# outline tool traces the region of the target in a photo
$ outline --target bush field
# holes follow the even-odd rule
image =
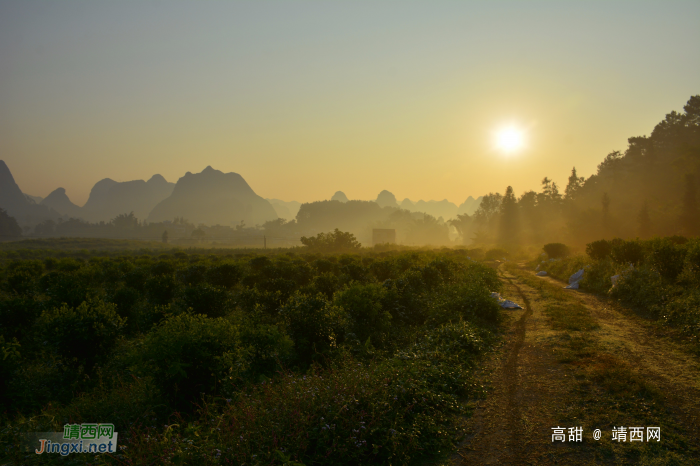
[[[495,271],[467,258],[465,252],[444,250],[331,255],[282,253],[235,256],[176,251],[160,254],[89,255],[62,253],[61,257],[5,258],[0,273],[0,399],[2,403],[0,442],[10,465],[52,461],[110,464],[405,464],[426,456],[447,454],[461,435],[459,417],[466,414],[465,400],[482,392],[469,378],[476,360],[496,340],[500,309],[488,293],[501,290]],[[62,431],[64,423],[113,422],[123,448],[115,455],[57,457],[24,452],[19,446],[22,432]]]
[[[611,241],[601,240],[589,244],[586,249],[587,255],[578,255],[559,260],[539,262],[539,269],[547,271],[550,275],[563,280],[582,268],[586,269],[583,279],[580,283],[581,288],[601,294],[607,294],[634,309],[644,316],[676,329],[689,340],[696,349],[700,350],[700,239],[674,236],[647,240],[629,240],[615,239]],[[610,278],[619,274],[619,279],[614,287]]]

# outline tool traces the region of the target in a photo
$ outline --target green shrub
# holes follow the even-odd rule
[[[549,258],[560,259],[567,257],[570,253],[569,248],[565,245],[561,243],[550,243],[543,246],[543,249]]]
[[[20,344],[16,339],[6,340],[3,335],[0,334],[0,399],[5,405],[7,387],[7,383],[14,374],[15,370],[19,367],[21,361],[20,348]]]
[[[328,300],[332,300],[334,293],[339,289],[339,280],[334,274],[326,272],[327,273],[322,273],[314,277],[309,288],[312,294],[316,294],[321,293],[325,295]]]
[[[638,265],[643,260],[644,254],[643,248],[640,242],[635,240],[631,240],[627,241],[619,238],[616,238],[611,241],[611,256],[614,261],[621,264],[630,264]]]
[[[185,269],[178,271],[177,276],[180,282],[186,285],[197,285],[205,280],[205,275],[207,271],[207,267],[199,264],[195,264],[190,266]]]
[[[249,373],[251,377],[266,376],[272,376],[281,369],[280,364],[285,364],[290,360],[293,354],[294,343],[288,335],[276,325],[261,324],[253,321],[248,321],[243,324],[241,328],[241,341],[250,353],[249,362]]]
[[[372,273],[378,281],[382,282],[395,277],[395,270],[394,265],[391,261],[386,260],[382,261],[377,261],[372,263],[369,267],[370,273]]]
[[[32,334],[32,326],[41,313],[43,308],[42,303],[37,302],[30,298],[18,296],[14,296],[0,300],[0,335],[4,334],[7,338],[16,337],[21,341],[25,341],[25,336]]]
[[[322,295],[311,296],[295,293],[281,309],[280,314],[287,325],[288,333],[294,342],[296,355],[302,364],[307,364],[334,349],[343,341],[347,327],[347,316],[344,310],[332,304]]]
[[[89,288],[87,283],[81,279],[74,273],[58,271],[52,271],[42,276],[39,281],[41,288],[51,300],[51,305],[56,306],[63,304],[73,307],[79,306],[87,297]]]
[[[649,262],[655,270],[657,270],[662,277],[673,282],[682,271],[685,265],[686,247],[674,244],[671,240],[658,238],[649,242],[650,247]]]
[[[694,278],[693,282],[700,282],[700,241],[696,240],[690,243],[689,243],[686,249],[685,266],[690,275]]]
[[[615,287],[611,289],[611,295],[616,298],[621,300],[639,310],[651,313],[654,317],[658,317],[662,312],[663,307],[667,298],[673,294],[672,288],[663,280],[658,272],[647,267],[630,270],[623,272]]]
[[[84,377],[83,367],[76,367],[74,363],[51,353],[43,353],[40,359],[32,360],[25,359],[12,373],[12,377],[5,379],[7,395],[6,400],[12,411],[24,413],[36,413],[49,403],[56,403],[65,404],[69,403],[79,389],[79,383]]]
[[[99,360],[105,357],[113,348],[125,325],[125,321],[117,312],[114,304],[96,300],[85,301],[76,308],[66,305],[43,312],[36,322],[38,337],[62,356],[68,358],[77,358],[79,362],[89,367]]]
[[[586,253],[591,259],[596,260],[602,260],[609,257],[612,251],[612,246],[610,242],[606,240],[599,240],[593,242],[586,245]]]
[[[174,264],[168,261],[162,260],[151,266],[151,275],[171,275],[175,272],[175,268]]]
[[[431,304],[430,311],[429,323],[434,326],[462,320],[467,320],[489,325],[497,323],[499,314],[499,307],[495,300],[490,297],[489,289],[482,286],[478,283],[467,282],[443,288],[434,298]]]
[[[336,293],[333,303],[343,309],[350,318],[349,329],[361,342],[365,343],[369,337],[374,344],[382,343],[391,327],[392,316],[389,312],[383,309],[382,303],[386,296],[387,292],[383,286],[378,284],[366,284],[355,283]]]
[[[157,305],[165,305],[171,302],[175,294],[177,285],[172,275],[157,275],[151,277],[146,280],[144,287],[150,302]]]
[[[151,377],[134,377],[123,380],[120,377],[112,387],[108,387],[101,385],[76,397],[66,406],[55,410],[56,416],[72,423],[88,423],[93,422],[97,419],[104,419],[115,425],[115,430],[119,432],[126,432],[130,426],[136,423],[145,424],[152,424],[156,409],[159,409],[159,393]],[[55,414],[50,411],[46,414]]]
[[[617,274],[615,267],[615,265],[609,257],[592,263],[584,264],[582,263],[578,270],[581,268],[585,267],[585,271],[584,276],[580,283],[581,288],[598,293],[605,293],[609,291],[612,286],[611,277]]]
[[[183,293],[183,300],[186,308],[191,308],[196,314],[203,314],[210,317],[221,317],[225,315],[227,310],[226,305],[228,296],[225,290],[206,284],[198,284],[200,285],[186,287]]]
[[[35,260],[30,260],[26,261],[20,261],[12,263],[8,268],[7,283],[7,290],[18,294],[28,296],[35,292],[37,282],[44,269],[44,265],[41,261]]]
[[[181,314],[167,318],[155,329],[148,334],[140,347],[135,348],[139,368],[143,376],[150,375],[161,392],[180,408],[191,408],[190,403],[198,399],[202,392],[211,393],[222,380],[237,382],[249,369],[249,351],[242,347],[239,329],[231,321],[221,318],[208,318],[202,315]]]
[[[128,319],[133,317],[132,311],[140,298],[140,293],[135,289],[127,286],[119,289],[111,296],[110,301],[116,305],[119,315]]]
[[[213,285],[216,286],[230,289],[236,285],[240,280],[243,274],[243,273],[239,265],[227,263],[225,264],[218,265],[209,269],[207,273],[207,281]]]
[[[143,292],[145,288],[145,283],[148,277],[148,275],[146,271],[139,267],[131,269],[124,274],[124,281],[126,285],[141,292]]]

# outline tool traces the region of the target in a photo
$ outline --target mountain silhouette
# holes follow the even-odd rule
[[[24,193],[25,197],[26,197],[31,201],[29,202],[33,201],[36,204],[40,204],[43,199],[43,198],[39,196],[35,196]]]
[[[424,212],[437,218],[442,217],[446,220],[456,217],[458,208],[455,204],[445,199],[441,201],[436,201],[432,200],[428,201],[419,200],[415,206],[415,211]]]
[[[483,195],[475,199],[470,195],[458,208],[458,214],[465,214],[472,215],[478,208],[483,198]]]
[[[155,174],[148,181],[138,180],[123,182],[117,182],[108,178],[102,180],[96,183],[92,189],[88,200],[81,211],[85,219],[92,222],[109,221],[120,214],[133,212],[137,219],[145,219],[156,205],[172,194],[175,184],[167,182],[161,175]]]
[[[415,209],[415,205],[410,199],[406,198],[400,203],[400,208],[405,210],[414,211]]]
[[[189,172],[179,179],[170,196],[156,205],[148,216],[148,222],[155,222],[172,220],[176,217],[182,217],[196,224],[202,223],[208,225],[238,225],[243,220],[249,227],[279,218],[272,205],[266,200],[256,194],[245,181],[242,176],[236,173],[224,173],[209,166],[197,175]]]
[[[39,203],[53,209],[61,215],[65,215],[71,218],[82,218],[82,208],[72,203],[68,197],[64,188],[57,188]]]
[[[3,160],[0,160],[0,207],[6,210],[8,215],[15,218],[20,225],[33,225],[47,219],[56,219],[60,216],[57,212],[44,205],[37,205],[35,201],[25,196],[15,181],[9,169]]]
[[[331,200],[336,200],[344,203],[349,201],[349,200],[345,194],[345,193],[341,191],[337,191],[332,197]]]
[[[265,199],[270,203],[274,209],[278,217],[285,219],[289,221],[295,218],[300,208],[301,203],[294,201],[285,201],[277,199]]]
[[[375,202],[382,207],[391,207],[398,208],[399,206],[396,199],[395,195],[387,190],[382,190],[379,194]]]

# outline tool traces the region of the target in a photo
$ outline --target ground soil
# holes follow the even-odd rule
[[[489,388],[488,396],[474,403],[474,414],[467,422],[467,435],[450,462],[454,465],[485,464],[593,464],[601,462],[594,455],[586,454],[583,444],[552,443],[552,428],[562,424],[561,414],[577,395],[576,366],[558,362],[554,342],[561,337],[562,332],[553,330],[543,308],[542,294],[502,268],[498,271],[504,283],[504,296],[521,304],[524,310],[508,311],[503,344],[489,359],[476,377]],[[594,332],[599,346],[631,363],[644,378],[664,393],[664,405],[669,407],[669,414],[688,430],[683,434],[689,442],[700,444],[700,366],[697,356],[690,354],[672,341],[660,335],[646,322],[627,310],[617,307],[604,297],[597,297],[585,292],[572,290],[572,296],[586,307],[599,326]],[[596,445],[591,430],[583,433],[588,450]],[[561,287],[565,284],[545,277],[546,282]],[[577,455],[576,448],[580,448],[581,455]]]

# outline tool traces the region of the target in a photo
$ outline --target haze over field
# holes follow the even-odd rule
[[[7,163],[24,193],[44,198],[61,186],[75,205],[85,205],[95,182],[107,178],[120,182],[148,179],[156,173],[172,184],[189,171],[197,174],[210,165],[220,171],[239,173],[262,198],[302,202],[324,200],[340,189],[351,199],[374,199],[381,190],[389,190],[399,200],[447,200],[455,205],[512,184],[516,195],[539,186],[543,175],[564,185],[574,164],[580,176],[591,176],[602,158],[612,150],[624,150],[628,137],[646,134],[672,109],[679,110],[697,90],[700,73],[700,5],[696,2],[583,2],[579,3],[487,2],[366,3],[268,2],[21,2],[2,2],[0,14],[0,157]]]

